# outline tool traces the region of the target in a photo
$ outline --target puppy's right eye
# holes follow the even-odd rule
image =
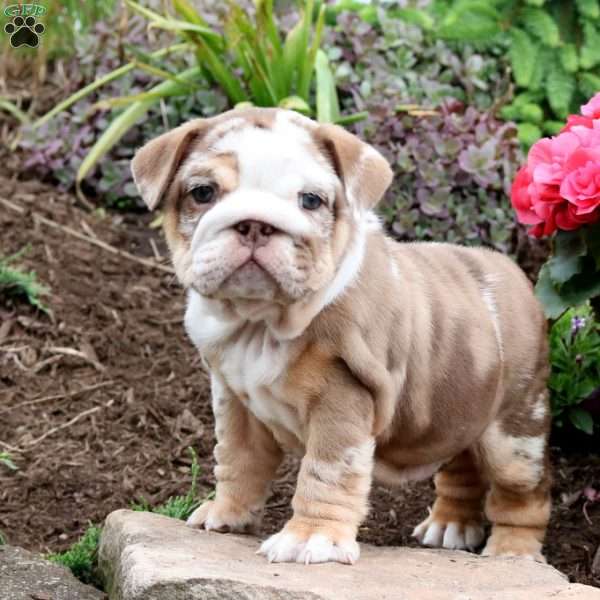
[[[198,204],[207,204],[213,201],[213,200],[216,195],[216,190],[215,186],[208,184],[204,184],[196,187],[191,190],[191,194],[194,200]]]

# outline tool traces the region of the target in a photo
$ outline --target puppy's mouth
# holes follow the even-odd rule
[[[235,269],[232,274],[223,281],[219,291],[219,295],[232,298],[261,299],[265,300],[272,299],[276,296],[279,287],[273,276],[269,273],[268,269],[264,267],[253,253],[249,258]]]

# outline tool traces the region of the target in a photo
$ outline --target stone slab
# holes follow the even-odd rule
[[[270,564],[261,556],[254,554],[260,542],[254,537],[208,532],[187,528],[183,522],[148,513],[121,510],[113,513],[106,520],[99,554],[100,568],[105,578],[110,600],[442,600],[600,600],[600,589],[568,583],[567,579],[553,567],[518,558],[486,558],[464,552],[361,545],[361,559],[353,566],[328,563],[320,565]]]
[[[48,561],[37,555],[20,548],[6,545],[0,545],[0,600],[106,600],[107,596],[102,592],[90,586],[85,585],[75,578],[68,569]]]

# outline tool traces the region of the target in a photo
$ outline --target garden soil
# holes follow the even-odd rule
[[[48,316],[19,301],[0,301],[0,450],[12,448],[16,472],[0,465],[0,529],[9,543],[44,552],[63,550],[73,543],[90,523],[100,523],[109,512],[143,499],[153,505],[165,502],[170,496],[187,492],[191,482],[189,447],[196,449],[201,467],[200,494],[207,494],[213,487],[213,427],[207,375],[183,328],[184,294],[172,275],[110,252],[99,243],[151,260],[167,254],[160,232],[149,227],[150,215],[92,213],[79,207],[75,198],[37,181],[19,181],[11,157],[4,155],[0,171],[0,197],[19,208],[20,212],[0,203],[0,228],[3,253],[10,253],[29,247],[18,262],[36,271],[41,281],[50,288]],[[587,486],[600,487],[600,455],[553,451],[554,475],[553,512],[545,550],[550,563],[577,582],[600,586],[600,573],[592,574],[592,561],[600,543],[600,502],[586,505],[580,492]],[[433,499],[432,482],[422,482],[396,491],[374,486],[369,517],[360,530],[360,540],[379,545],[415,545],[409,532],[425,515]],[[297,464],[292,459],[284,464],[267,505],[264,535],[277,531],[289,516]],[[40,222],[39,215],[80,234],[79,238]]]

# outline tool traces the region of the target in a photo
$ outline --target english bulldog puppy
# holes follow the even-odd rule
[[[163,208],[164,227],[178,279],[189,292],[184,326],[210,371],[216,431],[216,497],[193,512],[188,525],[215,531],[247,532],[259,525],[271,483],[285,451],[298,451],[302,457],[290,521],[259,548],[269,561],[311,563],[331,561],[353,564],[358,558],[357,530],[368,511],[369,489],[374,478],[390,486],[434,475],[437,498],[428,517],[414,529],[414,536],[425,546],[476,550],[484,541],[484,517],[491,521],[491,533],[482,551],[486,555],[519,555],[543,561],[541,547],[550,512],[547,436],[550,420],[546,382],[549,370],[545,318],[525,276],[508,258],[490,250],[440,243],[398,243],[386,237],[373,210],[393,178],[389,164],[376,150],[336,125],[318,123],[287,110],[250,108],[187,123],[149,142],[136,153],[131,167],[141,195],[150,209]]]

